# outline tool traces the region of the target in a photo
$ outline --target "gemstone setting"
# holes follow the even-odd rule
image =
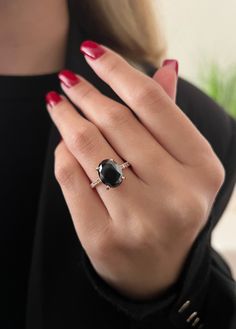
[[[99,163],[97,169],[99,177],[104,184],[108,187],[114,188],[120,185],[124,178],[121,167],[112,159],[106,159]]]

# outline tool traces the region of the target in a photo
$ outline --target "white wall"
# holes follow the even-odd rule
[[[179,59],[180,69],[180,74],[190,80],[195,81],[197,76],[198,68],[202,61],[204,64],[205,59],[216,60],[222,67],[236,63],[236,1],[234,0],[179,0],[156,0],[157,4],[160,8],[167,37],[169,48],[168,56]]]

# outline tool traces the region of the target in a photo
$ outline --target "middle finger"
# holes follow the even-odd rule
[[[113,100],[99,92],[94,86],[82,77],[77,75],[70,71],[64,70],[58,75],[62,82],[61,86],[64,91],[76,106],[81,109],[88,119],[95,124],[120,156],[125,159],[128,158],[134,170],[138,177],[147,182],[153,181],[153,169],[158,173],[157,167],[166,167],[169,161],[173,163],[174,159],[154,138],[150,133],[135,117],[127,107]]]
[[[117,95],[134,111],[140,120],[164,148],[177,160],[182,163],[189,165],[195,165],[198,163],[202,164],[202,159],[209,156],[209,143],[203,136],[183,111],[171,100],[160,86],[151,78],[132,66],[121,56],[114,51],[104,45],[100,45],[90,41],[86,41],[81,44],[81,50],[85,55],[86,61],[99,77],[112,88]]]

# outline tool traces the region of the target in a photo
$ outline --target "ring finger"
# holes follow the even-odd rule
[[[110,227],[111,219],[108,211],[98,193],[94,193],[90,187],[88,176],[86,175],[78,162],[68,149],[63,140],[57,145],[54,151],[54,168],[55,176],[60,186],[69,210],[78,236],[84,248],[88,250],[90,241],[94,241],[94,239],[99,238],[98,234],[106,231]]]
[[[120,165],[123,161],[120,156],[115,152],[102,135],[96,126],[81,116],[72,105],[72,104],[67,101],[66,98],[54,92],[47,93],[47,109],[53,121],[57,127],[68,148],[80,164],[92,182],[98,178],[96,174],[96,168],[102,160],[110,158],[115,160]],[[121,185],[109,191],[107,191],[103,183],[95,187],[112,217],[113,217],[111,212],[117,210],[122,206],[123,208],[129,198],[130,200],[135,192],[139,190],[140,188],[141,181],[130,168],[126,168],[123,173],[126,178],[121,184]]]

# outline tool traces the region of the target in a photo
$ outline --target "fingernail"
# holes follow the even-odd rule
[[[60,95],[56,92],[55,91],[51,91],[47,93],[45,97],[46,103],[52,107],[56,105],[61,101],[62,101],[62,99]]]
[[[88,56],[93,59],[97,59],[98,58],[104,54],[105,50],[98,44],[96,42],[89,40],[85,40],[87,41],[83,41],[80,46],[80,50],[83,54]]]
[[[178,71],[179,65],[177,60],[173,59],[167,59],[163,61],[162,67],[166,66],[170,66],[171,67],[175,70],[176,74],[177,75],[178,75]]]
[[[69,88],[77,84],[80,80],[76,75],[75,73],[69,70],[63,70],[59,72],[58,76],[61,82],[68,88]]]

